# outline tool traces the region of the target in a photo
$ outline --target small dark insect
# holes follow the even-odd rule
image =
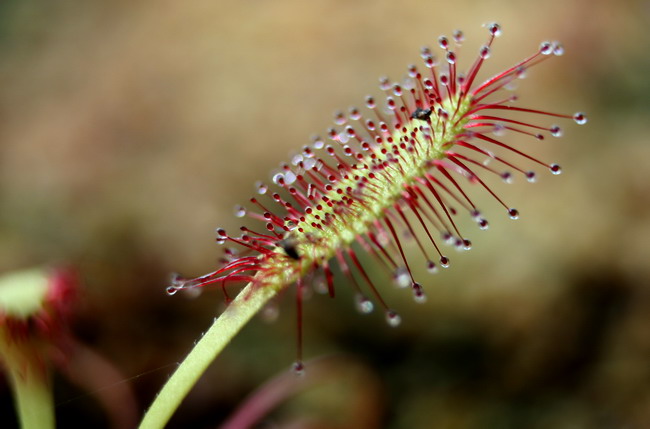
[[[300,256],[297,250],[296,245],[296,240],[290,238],[279,240],[279,245],[285,252],[289,257],[295,260],[299,260]]]
[[[429,119],[432,113],[432,109],[423,109],[418,107],[411,115],[411,118],[425,121]]]

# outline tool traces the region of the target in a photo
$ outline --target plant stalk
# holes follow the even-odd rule
[[[41,379],[35,376],[29,377],[24,377],[16,371],[11,371],[12,383],[15,397],[16,407],[21,424],[21,429],[53,429],[55,425],[54,409],[52,393],[47,378]]]
[[[147,411],[139,427],[141,429],[162,429],[169,420],[194,385],[212,362],[232,339],[255,314],[277,293],[277,289],[273,287],[254,287],[249,283],[238,295],[205,333],[169,379]]]
[[[6,369],[13,393],[16,410],[22,429],[53,429],[55,425],[54,405],[48,370],[35,351],[28,344],[10,339],[8,333],[0,326],[0,361]]]

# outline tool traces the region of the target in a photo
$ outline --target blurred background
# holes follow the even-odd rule
[[[523,105],[560,112],[587,111],[590,123],[582,128],[566,120],[563,139],[520,143],[528,152],[565,168],[558,178],[540,170],[538,183],[494,184],[496,190],[522,214],[513,222],[493,200],[479,191],[475,195],[492,227],[483,233],[467,218],[460,222],[475,248],[452,257],[452,267],[434,276],[418,273],[430,300],[421,306],[386,278],[381,293],[403,317],[399,329],[388,328],[381,313],[359,316],[344,280],[339,280],[337,300],[315,295],[306,305],[305,356],[343,356],[327,380],[283,402],[258,427],[353,428],[650,428],[650,127],[649,1],[595,0],[521,2],[505,0],[463,1],[209,1],[79,1],[6,0],[0,8],[0,273],[36,266],[72,266],[84,280],[72,327],[78,340],[113,363],[136,393],[138,410],[144,411],[175,366],[224,306],[220,292],[206,290],[199,298],[164,293],[171,271],[192,277],[214,270],[221,250],[214,242],[214,227],[238,228],[232,207],[253,195],[255,180],[269,180],[271,171],[330,125],[333,111],[361,105],[366,94],[379,94],[377,77],[404,78],[407,64],[420,63],[419,48],[460,27],[467,34],[460,62],[467,66],[487,36],[482,24],[495,20],[504,27],[486,67],[494,73],[533,52],[544,39],[561,40],[567,53],[530,70],[518,91]],[[291,291],[278,302],[279,316],[274,323],[254,319],[208,370],[168,427],[216,428],[257,386],[288,369],[295,358],[295,315]],[[110,427],[95,393],[82,390],[62,375],[55,376],[59,427]],[[10,394],[5,382],[0,382],[1,427],[15,427]],[[407,246],[418,262],[417,246]]]

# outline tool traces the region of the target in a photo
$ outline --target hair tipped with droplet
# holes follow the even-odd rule
[[[375,284],[374,276],[360,262],[356,252],[366,252],[390,274],[398,287],[411,289],[415,302],[426,302],[425,287],[414,279],[414,270],[403,246],[403,233],[411,237],[422,254],[426,270],[432,273],[451,264],[442,244],[461,250],[469,250],[472,242],[461,233],[456,218],[464,210],[483,231],[490,225],[466,191],[467,185],[482,188],[502,207],[511,219],[519,219],[519,211],[508,204],[492,188],[484,177],[493,175],[510,184],[517,174],[534,183],[538,175],[527,166],[540,166],[556,175],[562,171],[558,164],[545,162],[502,140],[505,132],[540,144],[546,136],[561,137],[562,131],[557,124],[543,124],[542,118],[573,119],[578,125],[588,122],[584,113],[562,114],[519,105],[516,96],[508,92],[513,81],[524,77],[528,69],[565,52],[558,42],[543,42],[534,53],[501,72],[481,81],[479,75],[485,61],[490,58],[495,38],[501,35],[501,27],[495,23],[487,25],[488,38],[464,74],[458,68],[458,48],[465,39],[461,31],[455,31],[451,40],[443,35],[437,40],[442,54],[440,61],[429,47],[422,48],[423,69],[411,64],[404,82],[392,82],[386,77],[379,79],[385,105],[381,107],[375,96],[366,96],[365,111],[355,107],[334,114],[334,126],[327,131],[327,141],[317,137],[271,176],[277,192],[261,181],[254,185],[258,196],[250,199],[249,207],[236,206],[236,217],[250,217],[264,225],[256,231],[243,226],[237,236],[217,228],[217,243],[237,246],[241,251],[227,247],[220,267],[213,272],[191,280],[175,276],[167,291],[172,294],[180,290],[213,285],[221,288],[229,301],[228,286],[251,282],[255,287],[283,289],[297,283],[299,351],[302,343],[302,305],[304,288],[313,283],[321,284],[330,297],[336,296],[331,264],[335,262],[354,290],[356,307],[364,315],[379,306],[390,326],[400,325],[401,317],[385,301]],[[300,351],[296,368],[302,369]]]

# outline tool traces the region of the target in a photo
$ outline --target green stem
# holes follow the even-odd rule
[[[30,374],[26,376],[18,371],[10,371],[17,409],[22,429],[53,429],[55,426],[55,422],[53,400],[51,389],[46,376]]]
[[[22,429],[53,429],[55,425],[54,406],[49,377],[49,372],[41,358],[31,345],[22,341],[11,339],[9,334],[4,328],[0,326],[0,361],[7,371],[13,393],[18,416]]]
[[[277,289],[273,287],[254,288],[250,283],[239,294],[202,337],[163,387],[146,413],[139,427],[141,429],[161,429],[166,424],[188,393],[211,363],[231,340],[256,313],[277,293]]]

